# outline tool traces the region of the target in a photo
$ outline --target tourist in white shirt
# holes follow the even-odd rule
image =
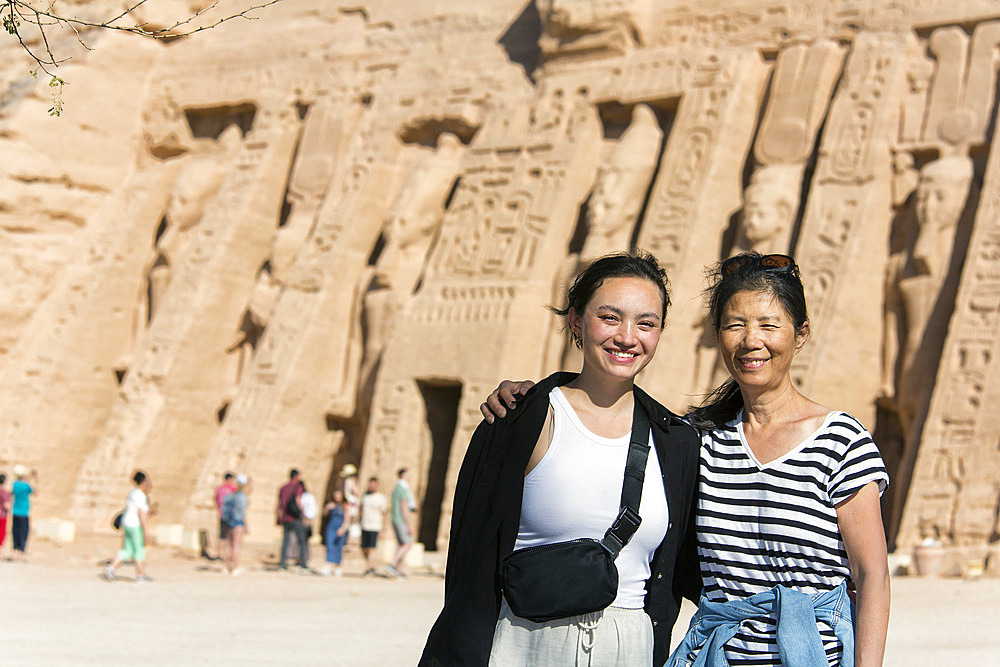
[[[112,581],[117,578],[116,569],[124,563],[132,562],[136,569],[136,582],[143,582],[152,580],[145,574],[145,536],[148,532],[147,519],[155,513],[155,507],[151,508],[148,499],[148,494],[151,488],[151,482],[147,474],[140,470],[133,474],[132,481],[135,486],[128,495],[121,522],[123,533],[123,546],[111,564],[105,568],[103,575],[107,580]]]

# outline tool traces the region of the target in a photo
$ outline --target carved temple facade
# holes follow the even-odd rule
[[[299,0],[270,6],[254,21],[239,21],[166,44],[131,35],[98,35],[59,72],[68,81],[62,118],[47,117],[50,89],[28,76],[16,44],[3,43],[0,94],[0,471],[20,462],[39,470],[44,488],[35,515],[70,519],[83,531],[105,529],[138,466],[151,473],[163,521],[195,528],[213,524],[212,490],[226,469],[248,473],[256,482],[249,520],[257,537],[273,529],[273,493],[293,465],[318,496],[331,491],[345,462],[390,483],[398,467],[409,467],[419,506],[419,539],[432,549],[446,545],[454,481],[483,398],[502,377],[536,377],[580,363],[551,311],[580,264],[604,252],[638,247],[653,251],[669,270],[674,298],[663,343],[640,384],[678,413],[724,379],[701,299],[705,267],[743,249],[792,253],[802,266],[813,336],[792,367],[797,387],[822,404],[852,412],[874,432],[893,479],[883,504],[890,544],[906,549],[928,536],[959,546],[985,546],[1000,539],[1000,371],[1000,196],[1000,155],[994,155],[1000,63],[1000,5],[984,0],[887,2],[710,1],[692,5],[648,0],[510,0],[456,3],[385,0],[357,3]]]

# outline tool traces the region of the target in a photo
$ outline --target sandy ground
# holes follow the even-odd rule
[[[130,567],[123,568],[119,580],[110,584],[99,577],[99,563],[113,554],[119,546],[113,537],[82,537],[69,546],[37,540],[29,544],[30,563],[0,561],[0,589],[4,594],[0,625],[0,663],[7,665],[161,665],[250,664],[382,666],[414,664],[442,600],[443,578],[431,568],[414,572],[405,580],[360,576],[362,568],[356,549],[348,554],[342,578],[275,572],[271,547],[250,544],[244,561],[247,571],[237,578],[224,574],[220,565],[185,555],[171,548],[150,548],[148,564],[154,582],[136,584]],[[1000,578],[979,580],[899,578],[893,580],[893,605],[886,664],[895,667],[1000,665]],[[675,634],[675,642],[693,608],[686,607]],[[322,565],[322,550],[314,549],[312,565]]]

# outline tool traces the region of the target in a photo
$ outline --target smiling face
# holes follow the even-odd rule
[[[792,319],[778,298],[769,291],[741,291],[734,294],[723,307],[718,334],[720,352],[729,371],[744,392],[758,393],[790,386],[791,380],[789,372],[792,360],[804,344],[808,336],[808,321],[797,330]]]
[[[584,360],[583,374],[597,373],[611,380],[631,381],[652,359],[662,331],[663,300],[658,287],[649,280],[637,277],[616,277],[607,279],[595,291],[581,314],[571,308],[568,315],[570,328],[581,341]]]

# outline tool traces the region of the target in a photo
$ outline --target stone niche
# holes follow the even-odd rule
[[[534,377],[579,366],[579,358],[550,311],[581,264],[605,252],[640,247],[654,252],[670,271],[674,294],[666,341],[640,383],[679,413],[724,379],[700,298],[706,266],[746,249],[795,254],[807,288],[813,336],[793,365],[793,379],[808,396],[859,417],[875,435],[893,479],[882,505],[890,544],[903,551],[929,537],[959,548],[984,548],[1000,539],[1000,418],[988,407],[1000,402],[1000,170],[994,147],[1000,13],[994,2],[759,1],[685,3],[644,0],[513,0],[441,3],[301,1],[266,7],[255,21],[235,21],[168,43],[120,34],[93,35],[93,51],[76,50],[64,34],[52,43],[72,50],[61,119],[46,116],[51,90],[24,74],[29,64],[9,39],[0,46],[0,269],[0,472],[20,463],[39,470],[44,488],[34,510],[41,519],[71,522],[76,533],[106,530],[136,467],[151,473],[163,525],[186,534],[214,524],[212,490],[226,470],[245,472],[256,482],[250,517],[255,539],[273,537],[274,491],[295,466],[318,497],[329,496],[348,462],[389,487],[399,467],[408,467],[418,503],[419,539],[429,551],[446,547],[454,482],[483,397],[503,377]],[[94,15],[115,10],[112,2],[88,2]]]

